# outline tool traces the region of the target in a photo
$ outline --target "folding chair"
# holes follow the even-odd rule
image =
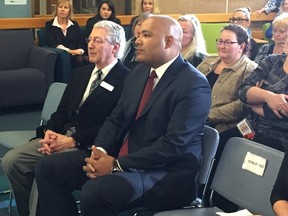
[[[211,188],[212,192],[210,197],[211,205],[213,207],[213,194],[216,192],[233,203],[239,206],[240,209],[248,209],[252,214],[256,214],[268,216],[274,216],[274,214],[270,202],[270,195],[281,165],[284,155],[284,153],[261,144],[243,138],[233,137],[227,142],[218,164],[212,181]],[[176,210],[156,213],[155,216],[184,216],[188,215],[199,216],[205,216],[214,215],[221,210],[214,206],[215,207]],[[260,174],[262,170],[263,175]]]
[[[50,118],[51,114],[56,111],[63,94],[67,84],[62,83],[58,83],[54,82],[56,83],[52,83],[49,89],[42,109],[40,125],[42,125],[47,122]],[[36,135],[35,130],[33,131],[4,131],[0,132],[0,145],[1,145],[9,149],[11,149],[23,144],[27,142]],[[1,193],[5,194],[10,193],[9,207],[8,211],[10,216],[11,215],[11,211],[13,195],[11,189],[5,191]]]
[[[202,206],[202,200],[203,194],[205,194],[207,189],[206,185],[212,166],[214,162],[214,158],[218,147],[219,141],[219,134],[217,130],[209,126],[204,125],[204,132],[202,146],[202,150],[203,158],[202,162],[198,175],[197,180],[200,185],[204,185],[202,196],[196,199],[192,204],[193,206],[197,207]],[[142,209],[138,210],[137,212],[136,208],[133,212],[133,210],[129,210],[122,212],[117,215],[121,216],[125,216],[132,215],[134,216],[139,215],[147,216],[145,215],[153,215],[152,211],[146,211]]]

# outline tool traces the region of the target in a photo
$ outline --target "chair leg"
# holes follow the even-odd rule
[[[13,192],[11,188],[10,192],[9,201],[8,214],[11,216],[12,216],[12,210],[13,196]]]

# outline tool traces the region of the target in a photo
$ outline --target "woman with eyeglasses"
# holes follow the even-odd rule
[[[250,27],[251,21],[251,11],[250,7],[242,7],[244,8],[239,8],[235,10],[232,16],[229,20],[231,23],[239,25],[246,29],[247,32],[249,37],[250,42],[250,46],[249,53],[248,55],[251,60],[254,60],[258,52],[258,45],[254,39],[252,37],[251,31],[249,27]]]
[[[255,59],[255,62],[259,64],[259,63],[269,55],[271,54],[275,54],[280,55],[285,53],[286,41],[287,43],[288,35],[288,13],[284,13],[279,16],[275,18],[272,24],[273,24],[273,35],[274,43],[269,43],[262,46],[259,51]]]
[[[203,60],[207,55],[206,48],[206,46],[201,27],[200,23],[198,19],[195,15],[190,15],[186,14],[188,15],[183,15],[181,16],[177,19],[183,31],[182,46],[181,55],[182,53],[183,58],[190,62],[194,67],[197,67]]]
[[[220,133],[231,128],[235,128],[236,124],[242,119],[245,114],[244,106],[238,98],[238,89],[244,80],[257,66],[257,64],[249,59],[246,54],[249,48],[248,35],[244,28],[238,25],[230,24],[222,28],[220,36],[216,41],[218,56],[207,56],[197,68],[200,71],[206,76],[212,90],[212,103],[207,123],[217,129]]]
[[[245,79],[257,66],[257,64],[248,58],[246,54],[249,49],[249,37],[246,30],[241,25],[229,24],[222,29],[219,37],[216,41],[218,56],[207,56],[197,68],[200,71],[207,77],[211,90],[212,103],[206,124],[212,126],[219,132],[220,138],[220,143],[219,143],[216,155],[216,160],[217,162],[221,155],[226,142],[231,135],[230,131],[237,131],[236,124],[241,120],[242,120],[246,113],[246,109],[243,103],[242,104],[238,97],[238,89]],[[236,210],[238,207],[228,201],[216,196],[214,201],[222,210],[230,212]],[[230,133],[226,134],[227,130]]]

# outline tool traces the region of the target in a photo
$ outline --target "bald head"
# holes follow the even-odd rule
[[[181,27],[178,22],[174,19],[168,16],[160,15],[152,15],[143,22],[140,29],[140,37],[136,40],[137,50],[137,57],[138,61],[143,62],[155,68],[156,68],[176,57],[181,51],[181,43],[183,34]]]

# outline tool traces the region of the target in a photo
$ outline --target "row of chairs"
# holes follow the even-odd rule
[[[213,199],[215,192],[242,208],[247,209],[253,213],[268,216],[274,215],[269,199],[271,191],[277,176],[281,164],[283,159],[284,153],[279,151],[244,138],[232,138],[227,142],[218,164],[214,176],[210,175],[214,162],[219,140],[219,135],[217,131],[209,126],[205,126],[204,130],[203,145],[203,161],[197,179],[200,184],[204,185],[203,193],[197,200],[196,204],[177,210],[161,212],[155,214],[155,216],[173,216],[196,215],[215,215],[220,209],[214,206]],[[41,124],[45,123],[49,119],[51,114],[56,110],[66,86],[64,83],[53,83],[49,89],[44,105],[41,116]],[[0,133],[0,144],[11,149],[21,144],[26,142],[35,135],[35,131],[6,131]],[[243,168],[243,164],[248,152],[265,159],[266,165],[262,176],[255,174],[253,170],[255,167],[249,170]],[[122,216],[135,215],[152,215],[155,213],[150,213],[137,209],[126,211],[118,214]],[[209,192],[209,203],[202,202],[202,197],[206,197]],[[211,185],[207,183],[212,179]]]

